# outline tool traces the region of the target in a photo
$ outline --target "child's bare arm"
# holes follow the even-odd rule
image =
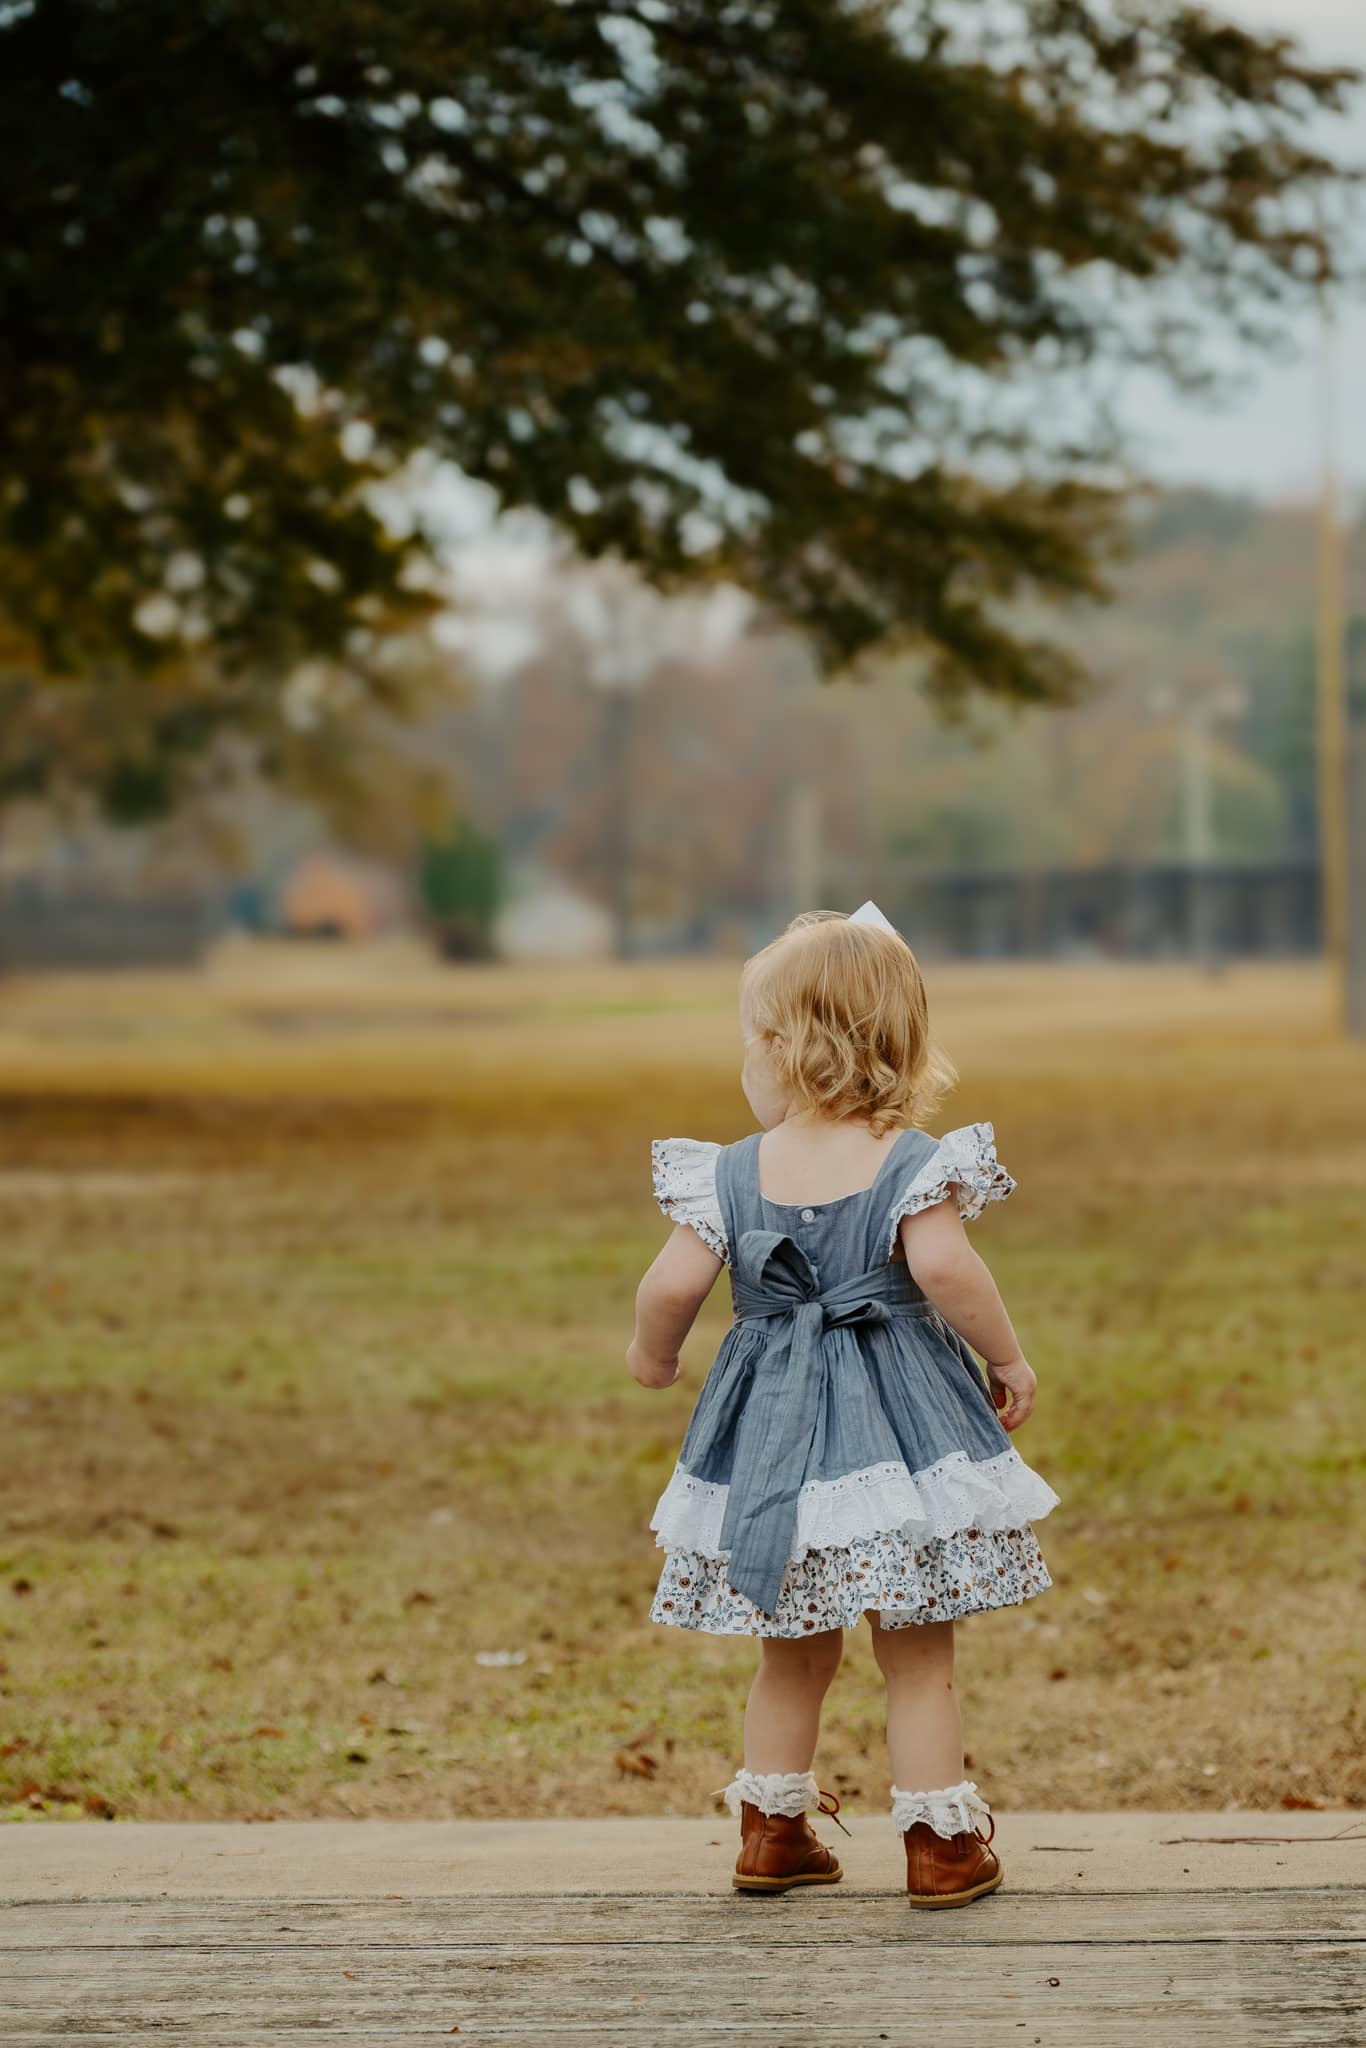
[[[1037,1379],[1027,1362],[989,1269],[971,1246],[953,1198],[901,1220],[900,1238],[910,1272],[937,1311],[985,1360],[994,1401],[1006,1431],[1015,1431],[1028,1419],[1035,1402]]]
[[[681,1346],[724,1264],[690,1226],[679,1224],[675,1229],[642,1279],[636,1296],[636,1330],[625,1359],[638,1383],[651,1388],[667,1387],[678,1378]]]

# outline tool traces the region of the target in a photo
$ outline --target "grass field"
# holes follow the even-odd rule
[[[731,966],[435,971],[412,959],[225,955],[206,976],[30,981],[0,988],[0,1808],[18,1818],[701,1812],[732,1770],[753,1645],[657,1630],[644,1619],[659,1558],[646,1525],[726,1316],[720,1288],[671,1391],[638,1390],[622,1366],[635,1281],[667,1230],[649,1198],[649,1137],[743,1133]],[[1314,971],[949,968],[931,977],[937,1026],[965,1076],[937,1127],[990,1118],[1020,1192],[976,1227],[1042,1380],[1041,1403],[1019,1446],[1064,1497],[1040,1533],[1057,1588],[1036,1603],[962,1625],[959,1658],[973,1777],[1002,1808],[1366,1803],[1366,1709],[1359,1652],[1365,1576],[1362,1331],[1366,1305],[1366,1054],[1330,1040],[1325,983]],[[886,1798],[877,1684],[864,1631],[832,1692],[817,1775],[858,1806]]]

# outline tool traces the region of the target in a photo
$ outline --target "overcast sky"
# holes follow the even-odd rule
[[[1152,386],[1134,386],[1128,412],[1143,439],[1147,470],[1166,478],[1248,488],[1270,496],[1304,498],[1314,489],[1320,444],[1315,402],[1316,324],[1310,319],[1299,334],[1300,354],[1294,366],[1267,366],[1248,358],[1249,387],[1224,409],[1179,401]],[[1315,61],[1348,63],[1366,71],[1366,0],[1222,0],[1221,11],[1251,27],[1286,28],[1297,34]],[[1359,491],[1366,486],[1366,303],[1360,294],[1341,310],[1336,354],[1341,405],[1341,454],[1344,471]],[[1337,123],[1346,156],[1366,162],[1366,95],[1358,91],[1351,122]],[[1366,227],[1360,240],[1366,254]]]

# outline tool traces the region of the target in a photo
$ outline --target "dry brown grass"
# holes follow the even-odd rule
[[[408,960],[305,955],[223,960],[208,977],[12,983],[0,1003],[3,1376],[0,1380],[0,1795],[17,1815],[112,1810],[141,1817],[696,1812],[731,1771],[753,1645],[656,1630],[644,1619],[658,1559],[646,1525],[725,1315],[711,1304],[678,1389],[647,1395],[621,1366],[635,1281],[665,1229],[648,1196],[647,1139],[675,1131],[726,1138],[744,1131],[730,965],[443,973]],[[1366,1293],[1366,1056],[1329,1040],[1323,981],[1311,971],[945,969],[931,976],[937,1025],[965,1075],[943,1125],[990,1117],[1021,1192],[979,1229],[1044,1382],[1022,1449],[1064,1496],[1041,1533],[1057,1589],[1029,1608],[971,1621],[959,1633],[973,1775],[1001,1806],[1186,1806],[1366,1800],[1361,1677],[1353,1635],[1363,1578],[1360,1330]],[[867,1640],[851,1636],[817,1768],[857,1805],[885,1795],[877,1687]],[[621,1753],[656,1760],[652,1777],[622,1771]],[[510,1669],[475,1662],[497,1649],[525,1653]]]

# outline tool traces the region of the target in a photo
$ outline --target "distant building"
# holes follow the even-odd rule
[[[609,911],[552,875],[523,875],[520,891],[500,914],[495,925],[495,949],[504,958],[516,960],[581,960],[609,958],[613,950],[614,926]]]

